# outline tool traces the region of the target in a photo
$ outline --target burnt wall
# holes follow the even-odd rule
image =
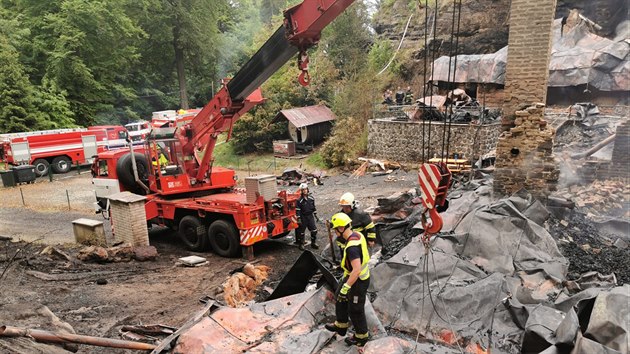
[[[424,155],[427,160],[435,156],[441,157],[442,152],[442,144],[444,132],[448,137],[448,126],[441,122],[426,122],[423,128],[423,123],[416,121],[395,121],[384,119],[373,119],[368,122],[368,155],[373,158],[390,160],[394,161],[419,163],[422,159],[422,148],[424,139]],[[476,135],[478,142],[474,159],[491,151],[495,148],[500,131],[500,123],[480,126],[467,124],[452,124],[451,129],[449,155],[456,153],[465,158],[470,158],[473,154],[473,144]]]

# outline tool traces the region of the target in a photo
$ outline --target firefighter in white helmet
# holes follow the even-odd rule
[[[314,219],[318,219],[317,214],[314,197],[309,192],[308,183],[301,183],[298,189],[300,193],[300,197],[298,199],[296,205],[296,214],[298,218],[298,227],[295,232],[296,236],[295,242],[301,250],[303,250],[305,233],[306,227],[309,230],[311,238],[311,248],[315,249],[319,248],[316,242],[316,238],[318,230]]]
[[[348,192],[342,195],[338,203],[341,207],[341,212],[342,212],[349,216],[352,221],[352,227],[354,231],[360,232],[366,236],[367,242],[370,247],[374,246],[376,239],[376,233],[375,226],[370,216],[365,212],[359,208],[352,193]],[[343,239],[337,238],[337,245],[343,250],[345,243]]]

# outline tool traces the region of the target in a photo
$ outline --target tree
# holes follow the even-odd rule
[[[34,110],[34,104],[33,89],[23,67],[19,61],[19,54],[15,48],[9,44],[8,38],[4,35],[0,35],[0,73],[0,131],[5,132],[19,132],[31,130],[38,125],[37,117],[33,114]]]

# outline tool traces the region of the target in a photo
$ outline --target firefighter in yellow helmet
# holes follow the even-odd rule
[[[373,247],[376,240],[376,228],[369,215],[358,207],[353,194],[348,191],[341,196],[339,203],[342,212],[349,216],[352,221],[353,230],[363,233],[367,238],[368,246]],[[342,250],[344,247],[343,239],[337,238],[337,244]]]
[[[162,147],[159,145],[157,145],[157,154],[158,158],[153,157],[152,162],[153,166],[158,166],[158,164],[160,168],[164,168],[164,166],[168,165],[169,161],[164,152]]]
[[[359,232],[353,231],[350,217],[344,213],[336,213],[331,220],[331,225],[338,238],[342,238],[346,241],[342,254],[341,267],[344,272],[343,277],[336,291],[336,304],[335,309],[336,319],[334,323],[325,325],[326,329],[344,336],[349,326],[349,319],[352,323],[356,333],[351,337],[346,337],[345,342],[349,345],[364,346],[369,339],[368,327],[364,307],[365,309],[366,296],[370,281],[370,274],[368,264],[370,257],[365,237]]]

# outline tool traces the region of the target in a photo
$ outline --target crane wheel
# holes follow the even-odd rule
[[[234,224],[225,220],[215,220],[210,226],[208,230],[208,240],[214,252],[223,257],[237,257],[240,253],[240,240],[239,233]]]
[[[178,233],[182,241],[189,250],[194,251],[204,251],[207,249],[206,234],[205,226],[199,218],[190,215],[182,218],[179,224]]]

